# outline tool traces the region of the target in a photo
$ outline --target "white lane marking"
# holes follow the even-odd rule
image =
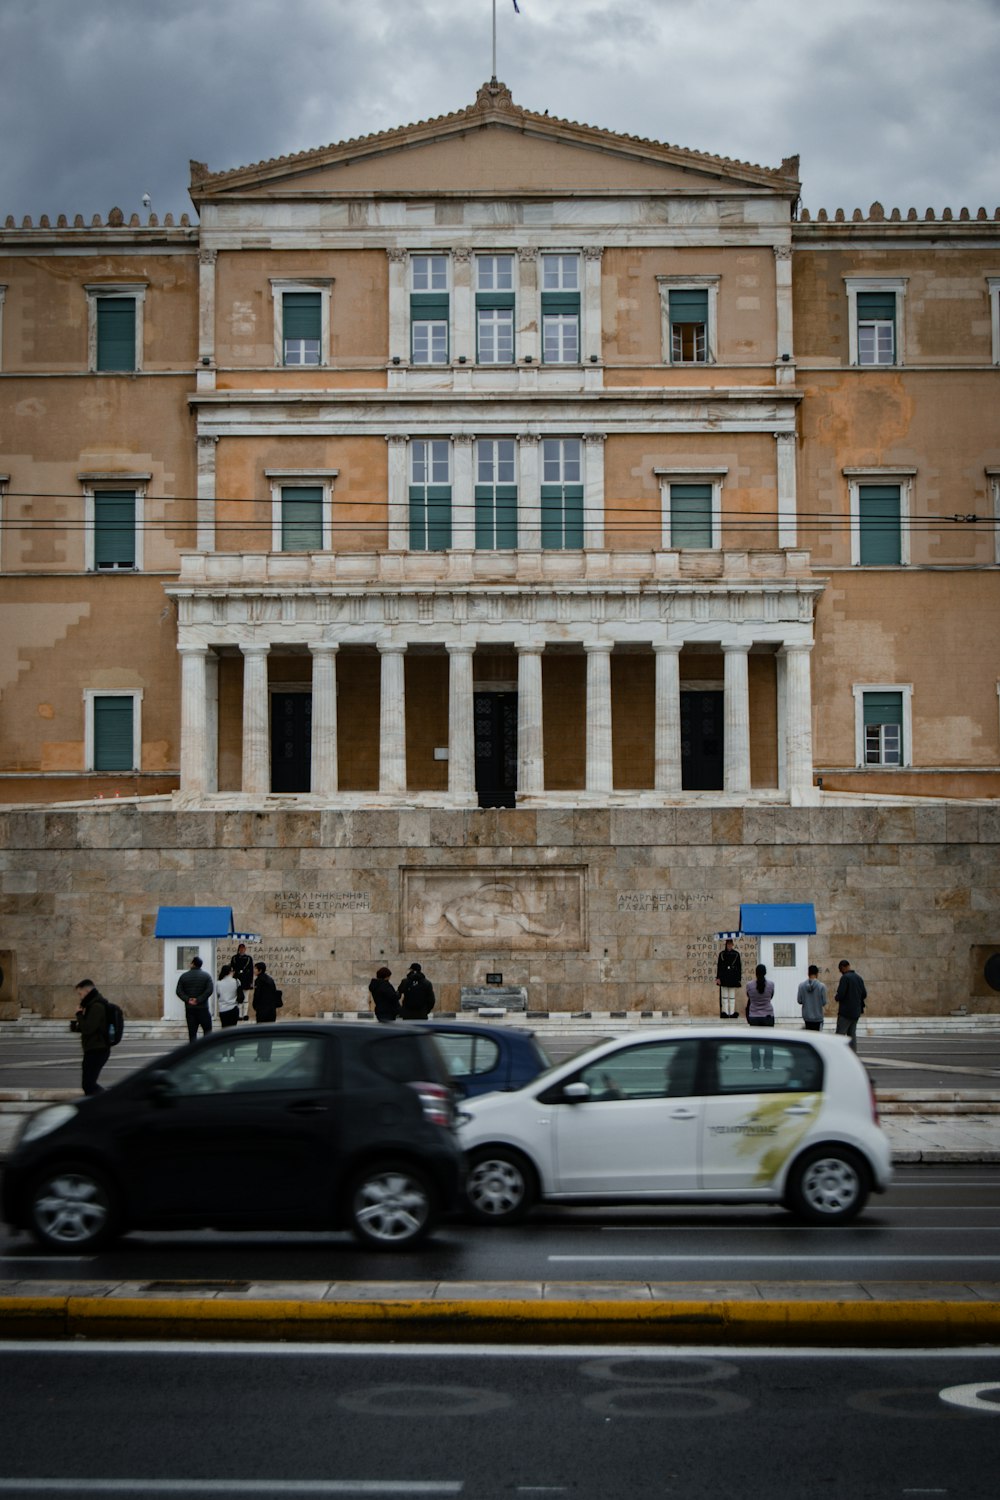
[[[895,1263],[908,1262],[931,1263],[1000,1263],[1000,1255],[950,1255],[930,1254],[924,1255],[902,1254],[870,1255],[860,1251],[855,1253],[843,1250],[835,1255],[789,1255],[778,1252],[768,1255],[740,1255],[740,1263],[754,1262],[765,1263],[802,1261],[807,1263],[830,1262]],[[716,1262],[732,1263],[732,1255],[679,1255],[656,1254],[636,1255],[607,1254],[603,1255],[548,1255],[549,1263],[592,1263],[615,1262],[636,1263],[645,1261],[668,1262],[697,1262],[701,1264]]]
[[[783,1235],[797,1233],[820,1233],[827,1236],[834,1227],[840,1235],[862,1231],[886,1234],[886,1226],[878,1224],[832,1226],[814,1225],[789,1225],[778,1222],[772,1225],[718,1226],[708,1223],[700,1225],[675,1225],[666,1220],[659,1225],[634,1225],[600,1226],[600,1233],[655,1233],[659,1234],[700,1233],[716,1237],[729,1234],[744,1236],[748,1233],[769,1233]],[[937,1226],[915,1225],[910,1228],[895,1225],[890,1232],[896,1235],[907,1233],[931,1234],[944,1233],[969,1233],[972,1229],[981,1234],[1000,1234],[1000,1225],[961,1226],[947,1225]]]
[[[75,1495],[119,1493],[208,1495],[225,1494],[256,1494],[302,1496],[366,1495],[450,1495],[462,1493],[465,1481],[298,1480],[180,1479],[126,1479],[33,1478],[29,1479],[0,1479],[0,1493],[11,1491],[27,1491],[44,1494],[70,1493]]]
[[[124,1343],[113,1341],[35,1342],[10,1340],[0,1342],[0,1364],[5,1354],[53,1355],[63,1360],[70,1355],[136,1357],[176,1356],[188,1360],[196,1356],[245,1360],[249,1356],[277,1358],[372,1359],[384,1357],[418,1359],[581,1359],[674,1360],[692,1358],[734,1358],[733,1345],[689,1344],[675,1347],[640,1345],[589,1345],[429,1344],[381,1343],[350,1345],[335,1343],[286,1344],[244,1342],[236,1343],[139,1341]],[[767,1346],[739,1348],[739,1360],[795,1359],[838,1360],[853,1358],[956,1360],[998,1359],[995,1346],[974,1346],[914,1348],[888,1347]]]
[[[970,1410],[985,1411],[1000,1417],[1000,1383],[989,1383],[960,1385],[947,1388],[939,1392],[939,1397],[947,1403]],[[985,1393],[997,1393],[994,1399],[983,1399]]]

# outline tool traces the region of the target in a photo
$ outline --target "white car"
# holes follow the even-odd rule
[[[486,1224],[518,1222],[534,1203],[621,1204],[681,1202],[779,1203],[817,1224],[844,1223],[861,1211],[871,1191],[885,1192],[892,1175],[890,1144],[880,1127],[869,1076],[845,1039],[824,1033],[757,1028],[709,1027],[650,1032],[605,1042],[551,1069],[517,1091],[487,1095],[461,1104],[460,1138],[468,1158],[467,1201],[472,1218]]]

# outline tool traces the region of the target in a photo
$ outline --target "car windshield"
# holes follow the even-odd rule
[[[553,1071],[586,1055],[596,1048],[616,1039],[611,1037],[600,1037],[588,1041],[556,1062],[551,1061],[543,1048],[539,1045],[539,1050],[546,1059],[549,1065],[529,1082],[531,1087],[535,1087]],[[528,1087],[527,1083],[520,1087]]]

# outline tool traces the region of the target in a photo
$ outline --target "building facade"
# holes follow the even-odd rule
[[[191,163],[197,224],[137,218],[7,225],[0,234],[0,796],[10,805],[169,795],[176,810],[333,809],[811,807],[845,798],[985,799],[1000,793],[1000,212],[803,211],[797,157],[769,169],[553,119],[524,109],[493,79],[466,110],[408,127],[224,173]]]

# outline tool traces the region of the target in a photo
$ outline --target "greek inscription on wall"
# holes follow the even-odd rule
[[[304,951],[302,943],[293,940],[275,941],[264,938],[246,940],[247,951],[255,962],[263,960],[279,988],[299,982],[313,983],[317,980],[319,971],[315,957]],[[228,957],[221,961],[228,961]]]
[[[619,912],[635,912],[639,913],[656,912],[689,911],[698,909],[717,899],[706,893],[677,892],[666,890],[623,890],[618,893],[617,908]]]
[[[350,911],[366,912],[371,910],[371,897],[369,892],[363,891],[313,892],[298,891],[274,896],[270,904],[275,916],[322,917]]]

